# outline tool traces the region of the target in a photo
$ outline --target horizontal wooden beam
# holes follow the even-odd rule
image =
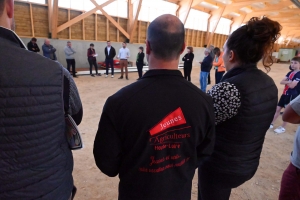
[[[63,24],[57,28],[57,32],[60,32],[65,29],[80,21],[85,18],[93,14],[101,7],[101,8],[106,6],[115,1],[116,0],[108,0],[108,1],[100,5],[98,5],[94,8],[93,9],[82,14]]]

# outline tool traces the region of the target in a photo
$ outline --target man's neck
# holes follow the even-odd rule
[[[149,59],[149,70],[161,69],[174,70],[178,70],[178,68],[179,60],[166,61],[154,59]]]

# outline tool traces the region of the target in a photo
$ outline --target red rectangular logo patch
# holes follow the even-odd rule
[[[155,135],[163,131],[172,127],[184,124],[186,124],[186,121],[182,111],[180,107],[174,111],[169,114],[155,126],[149,131],[151,136]]]

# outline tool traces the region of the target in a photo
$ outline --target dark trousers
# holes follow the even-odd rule
[[[210,72],[209,71],[208,76],[207,83],[210,84],[211,84]]]
[[[75,69],[75,59],[66,59],[67,65],[67,69],[70,73],[70,66],[72,66],[72,73],[73,77],[76,76]]]
[[[217,85],[221,80],[223,76],[223,74],[226,72],[222,71],[224,72],[218,72],[216,68],[215,77],[215,81]]]
[[[229,200],[232,188],[235,188],[241,185],[248,180],[249,180],[253,177],[254,173],[247,175],[240,175],[228,174],[220,172],[216,170],[207,164],[202,164],[198,169],[198,200]]]
[[[142,72],[143,68],[143,63],[136,62],[136,64],[138,71],[139,78],[141,78],[143,74],[143,70]]]
[[[300,169],[296,168],[291,162],[285,171],[284,171],[281,182],[280,192],[279,196],[279,200],[296,200],[300,199]]]
[[[88,60],[90,67],[90,74],[92,74],[92,69],[93,65],[94,65],[96,73],[97,75],[98,73],[98,67],[96,61],[96,59],[90,58],[88,58]]]
[[[191,77],[192,65],[184,65],[184,77],[186,80],[191,81]]]
[[[114,63],[113,59],[109,59],[107,57],[105,61],[106,65],[106,75],[108,75],[109,67],[110,65],[111,71],[111,75],[114,75]]]

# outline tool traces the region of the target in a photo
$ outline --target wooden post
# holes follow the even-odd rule
[[[83,40],[85,40],[85,26],[84,19],[82,19],[82,32]]]
[[[30,12],[31,26],[32,32],[32,36],[35,37],[34,29],[33,18],[32,9],[32,5],[33,4],[29,3],[30,8]]]
[[[109,41],[109,21],[107,18],[106,23],[106,34],[107,32],[106,36],[106,40]]]
[[[204,31],[201,31],[201,34],[200,47],[204,46],[203,45],[203,41],[204,35],[203,37]]]
[[[119,37],[119,29],[117,29],[117,42],[120,42]],[[119,24],[119,16],[117,19],[117,23]]]
[[[71,26],[68,28],[69,32],[69,39],[73,38],[70,36],[72,35],[71,32]],[[70,9],[68,9],[68,21],[70,21]]]
[[[59,32],[57,32],[58,16],[58,0],[53,0],[53,8],[52,23],[52,38],[57,38],[57,33]]]
[[[141,32],[140,34],[141,30],[141,21],[139,21],[138,28],[138,43],[142,43],[140,42],[140,38]]]
[[[98,40],[97,37],[97,13],[95,13],[95,40],[97,41]]]

